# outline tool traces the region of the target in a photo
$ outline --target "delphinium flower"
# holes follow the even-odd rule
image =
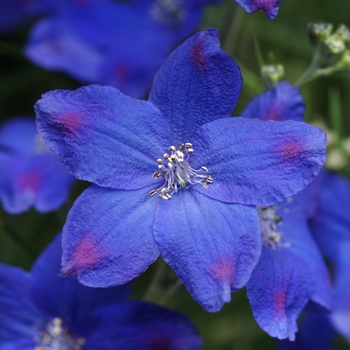
[[[35,120],[28,117],[14,117],[4,123],[0,128],[0,199],[5,210],[12,214],[17,214],[29,210],[32,205],[38,212],[49,212],[57,209],[65,202],[74,179],[53,153],[47,148],[44,141],[37,132]]]
[[[295,341],[291,342],[292,341],[286,340],[278,341],[278,350],[309,350],[313,349],[322,350],[331,350],[336,349],[334,345],[335,339],[335,332],[332,326],[327,314],[323,313],[308,313],[304,312],[299,323],[298,321],[299,328]]]
[[[261,250],[261,230],[255,205],[268,206],[284,199],[301,190],[316,176],[325,160],[325,135],[323,131],[307,124],[293,121],[279,122],[230,117],[241,89],[241,73],[235,61],[220,49],[217,30],[211,28],[192,36],[176,49],[163,64],[155,77],[148,101],[132,99],[111,87],[92,85],[73,91],[56,90],[46,93],[35,105],[38,128],[49,146],[76,177],[95,183],[77,199],[68,216],[63,232],[63,261],[62,274],[74,276],[87,286],[104,287],[123,284],[138,276],[161,254],[166,262],[174,269],[193,297],[205,310],[218,311],[230,298],[230,292],[245,286],[260,256]]]
[[[244,8],[244,10],[248,12],[249,13],[253,13],[259,10],[263,10],[266,14],[269,19],[274,19],[277,15],[279,8],[278,9],[278,4],[284,0],[236,0],[237,3]]]
[[[258,323],[269,335],[282,339],[288,338],[294,341],[297,328],[296,321],[304,306],[310,301],[329,311],[333,302],[332,288],[325,263],[308,227],[308,220],[315,212],[317,199],[318,183],[312,183],[301,192],[283,202],[270,206],[257,207],[260,220],[263,244],[262,255],[247,285],[247,295],[251,305],[254,316]],[[242,114],[242,117],[281,121],[291,119],[302,121],[305,107],[300,91],[287,82],[281,82],[275,87],[259,95],[252,100]]]
[[[46,9],[44,1],[40,0],[13,0],[9,1],[3,0],[0,3],[0,34],[6,34],[10,32],[19,26],[28,23],[29,21],[43,13]]]
[[[77,350],[88,349],[95,350],[99,349],[110,350],[121,349],[154,350],[158,349],[167,350],[192,350],[199,349],[202,342],[195,328],[184,315],[155,305],[137,301],[128,301],[130,292],[130,285],[106,289],[85,287],[72,278],[63,278],[58,276],[61,256],[61,235],[58,235],[36,261],[30,273],[19,268],[0,263],[0,349],[5,350]]]
[[[321,175],[320,196],[316,213],[311,222],[311,227],[315,238],[319,244],[322,251],[326,256],[330,263],[334,272],[334,278],[335,300],[333,309],[330,318],[332,324],[336,331],[340,333],[350,344],[350,289],[349,291],[350,279],[349,273],[350,265],[350,217],[349,213],[350,203],[350,181],[333,172],[323,172]]]
[[[204,3],[190,0],[141,0],[130,2],[95,1],[61,1],[52,9],[51,14],[37,23],[31,33],[25,52],[27,57],[44,68],[63,71],[77,79],[89,83],[100,83],[115,86],[123,92],[134,97],[144,97],[149,89],[154,75],[172,48],[195,30],[201,20]]]

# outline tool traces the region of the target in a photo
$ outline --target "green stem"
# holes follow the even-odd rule
[[[162,296],[159,300],[158,303],[165,306],[172,297],[180,288],[182,286],[182,282],[178,279],[177,280],[169,289],[164,292]]]
[[[237,6],[233,6],[232,17],[229,28],[226,34],[225,39],[223,42],[223,50],[232,55],[233,55],[234,52],[237,44],[237,41],[240,29],[242,25],[244,17],[244,13],[243,9]]]
[[[315,79],[319,76],[318,71],[319,62],[321,57],[319,52],[317,51],[316,51],[313,56],[312,62],[306,70],[299,78],[295,83],[294,85],[299,88],[300,88]]]
[[[157,302],[157,300],[161,291],[162,287],[161,286],[163,280],[166,275],[167,270],[167,266],[165,262],[161,259],[159,262],[159,266],[142,298],[142,300],[147,301]]]

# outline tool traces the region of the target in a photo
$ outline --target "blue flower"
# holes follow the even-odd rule
[[[204,3],[193,1],[174,0],[170,1],[154,0],[141,0],[130,2],[90,1],[59,1],[48,16],[36,24],[31,33],[25,51],[26,56],[43,68],[64,71],[79,80],[89,83],[99,83],[116,87],[128,95],[139,98],[144,96],[149,89],[154,75],[172,48],[193,32],[201,20]]]
[[[5,33],[9,32],[19,26],[24,24],[28,22],[37,16],[43,13],[46,9],[45,2],[42,0],[25,0],[27,1],[19,0],[14,0],[10,1],[0,1],[0,33]]]
[[[29,210],[32,205],[39,212],[49,212],[57,209],[63,204],[67,197],[74,179],[53,153],[47,148],[44,141],[39,135],[36,129],[35,119],[21,117],[14,117],[3,124],[0,129],[0,199],[5,210],[12,214],[17,214]]]
[[[55,239],[36,261],[30,273],[16,267],[0,264],[0,348],[4,350],[55,349],[61,350],[68,349],[98,349],[113,350],[117,349],[164,350],[192,350],[199,349],[202,342],[194,326],[189,322],[185,316],[177,312],[167,310],[159,306],[137,301],[128,301],[130,290],[129,284],[118,288],[101,289],[84,287],[74,279],[59,277],[61,250],[61,234]]]
[[[327,314],[321,313],[304,313],[299,326],[299,330],[297,335],[295,341],[292,342],[287,340],[279,341],[278,344],[278,350],[308,350],[312,349],[323,350],[328,350],[337,349],[333,347],[335,339],[335,333]]]
[[[312,222],[312,231],[322,251],[326,256],[331,264],[334,272],[335,303],[332,311],[330,317],[331,322],[336,331],[342,335],[350,343],[350,292],[349,288],[350,280],[349,272],[350,266],[350,257],[349,253],[350,245],[350,218],[349,214],[350,202],[350,181],[337,174],[324,171],[321,174],[317,211],[314,216]]]
[[[308,186],[302,191],[286,201],[267,207],[257,207],[260,220],[263,243],[262,255],[252,274],[247,286],[247,295],[251,305],[254,317],[263,330],[271,336],[281,339],[288,338],[294,341],[297,328],[296,321],[304,306],[310,301],[329,311],[333,303],[333,293],[328,272],[320,252],[312,236],[307,222],[314,214],[316,209],[319,185],[319,179]],[[287,82],[281,82],[275,87],[255,97],[243,112],[242,117],[281,121],[291,119],[302,122],[305,106],[299,90]]]
[[[255,205],[271,205],[299,191],[315,177],[325,160],[325,133],[319,129],[299,122],[266,122],[254,119],[229,117],[241,90],[241,75],[237,64],[220,49],[217,30],[209,29],[192,36],[173,52],[160,69],[155,77],[148,101],[135,100],[110,87],[94,85],[71,91],[58,90],[47,93],[35,105],[39,131],[49,146],[76,177],[95,183],[77,199],[67,218],[63,233],[63,274],[77,276],[80,282],[89,286],[104,287],[126,283],[142,273],[161,254],[166,262],[174,269],[195,300],[207,310],[216,311],[230,299],[230,292],[244,286],[258,261],[261,251],[261,232]]]
[[[278,10],[278,4],[284,0],[236,0],[237,3],[244,8],[244,10],[248,12],[249,13],[253,13],[261,9],[261,10],[265,11],[266,14],[268,18],[272,20],[273,19],[277,16]]]

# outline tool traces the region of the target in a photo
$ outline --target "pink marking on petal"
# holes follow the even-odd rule
[[[283,157],[287,160],[292,160],[298,157],[302,154],[303,150],[303,148],[299,143],[293,142],[288,142],[282,145],[282,153]]]
[[[281,118],[281,114],[279,109],[275,109],[275,108],[269,111],[260,119],[265,120],[270,120],[279,121],[284,120]]]
[[[38,174],[33,172],[29,172],[25,173],[17,174],[17,180],[19,185],[23,190],[27,190],[36,191],[39,187],[41,180]]]
[[[129,70],[130,72],[129,65],[125,64],[126,63],[122,63],[118,65],[115,70],[115,74],[118,81],[124,81],[128,79],[129,75]]]
[[[73,252],[71,258],[68,262],[62,269],[62,275],[70,275],[75,276],[78,269],[85,268],[91,268],[100,263],[101,261],[101,255],[103,254],[103,250],[97,245],[91,234],[88,234],[78,243]]]
[[[165,334],[157,333],[159,334],[154,334],[150,335],[148,339],[146,341],[146,346],[148,350],[160,350],[169,349],[173,348],[174,345],[171,339]]]
[[[216,279],[224,281],[230,283],[228,284],[232,284],[234,279],[234,273],[235,267],[233,261],[228,259],[229,260],[222,260],[217,262],[210,266],[210,272],[212,276]]]
[[[278,315],[283,315],[285,314],[286,300],[286,292],[283,290],[278,290],[274,295],[274,306],[275,306],[274,310],[276,311]]]
[[[201,39],[199,39],[193,46],[190,52],[190,56],[193,60],[195,64],[199,69],[204,70],[206,67],[207,63],[206,54],[205,54],[203,45]]]
[[[66,112],[67,113],[63,113],[57,117],[57,123],[61,125],[65,130],[71,133],[74,133],[82,124],[82,115],[78,113]]]

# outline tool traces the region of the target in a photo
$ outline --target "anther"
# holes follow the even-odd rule
[[[162,165],[163,164],[163,160],[161,159],[157,159],[158,164]]]
[[[194,152],[195,151],[191,148],[187,148],[187,153],[190,154]]]
[[[208,168],[204,166],[201,166],[201,169],[206,172],[208,172]]]
[[[158,191],[155,189],[154,189],[150,191],[150,195],[152,196],[156,195]]]
[[[176,150],[175,146],[170,146],[169,149],[170,151],[175,152],[176,152]]]
[[[187,149],[192,147],[192,144],[190,143],[185,143],[185,146]]]
[[[166,153],[166,155],[165,153],[163,157],[165,158],[163,159],[167,159],[171,156],[170,155]]]
[[[186,147],[184,146],[186,145],[182,144],[178,147],[178,151],[182,152],[181,151]]]

